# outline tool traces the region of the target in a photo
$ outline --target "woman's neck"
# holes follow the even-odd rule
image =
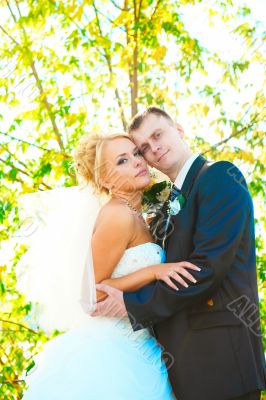
[[[129,204],[132,208],[138,210],[136,211],[141,211],[141,207],[142,199],[143,194],[142,191],[137,191],[139,192],[124,193],[126,192],[117,193],[113,193],[112,196],[113,199],[118,199],[123,201]]]

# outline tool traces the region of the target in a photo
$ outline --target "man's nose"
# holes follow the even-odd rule
[[[160,151],[160,145],[157,143],[153,144],[151,144],[151,149],[153,153],[156,153],[159,149]]]

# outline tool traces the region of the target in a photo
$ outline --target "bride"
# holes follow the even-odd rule
[[[148,329],[133,332],[128,317],[121,319],[89,316],[95,302],[105,299],[105,293],[96,290],[95,283],[104,283],[124,291],[134,291],[157,279],[163,280],[175,290],[175,285],[169,276],[187,287],[182,275],[192,281],[194,277],[177,263],[164,264],[165,257],[164,250],[154,242],[150,232],[141,214],[141,204],[143,191],[150,183],[150,176],[147,164],[136,146],[125,134],[104,135],[94,134],[83,138],[74,154],[77,173],[101,195],[108,194],[108,201],[99,209],[86,246],[88,254],[81,278],[78,266],[80,262],[71,261],[72,279],[67,266],[67,257],[61,259],[61,263],[53,261],[53,243],[57,243],[54,248],[63,247],[62,254],[73,253],[73,242],[79,234],[74,228],[75,217],[73,221],[73,241],[64,244],[55,230],[46,244],[46,253],[50,253],[50,261],[41,262],[41,252],[37,251],[40,263],[45,265],[50,274],[55,276],[58,268],[62,273],[49,285],[46,305],[52,311],[61,305],[61,310],[57,314],[58,324],[65,314],[68,322],[76,321],[79,311],[72,306],[73,293],[80,291],[81,295],[82,324],[67,324],[71,329],[46,343],[42,352],[36,357],[34,371],[26,377],[28,387],[23,398],[27,400],[75,400],[101,400],[105,398],[112,400],[169,400],[174,399],[168,379],[167,368],[162,359],[162,350]],[[67,276],[70,284],[64,294],[57,289]],[[35,291],[35,298],[41,297],[41,289],[36,289],[37,285],[33,284]],[[85,213],[82,223],[87,224]],[[68,199],[66,194],[61,205]],[[46,279],[41,278],[43,285]],[[89,217],[88,224],[92,224]],[[52,246],[48,249],[47,243]]]

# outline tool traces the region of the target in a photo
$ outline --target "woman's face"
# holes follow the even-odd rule
[[[124,138],[115,138],[103,144],[102,159],[104,164],[103,168],[104,172],[101,180],[104,187],[111,189],[113,193],[132,193],[144,190],[150,183],[151,179],[147,164],[137,147],[130,139]]]

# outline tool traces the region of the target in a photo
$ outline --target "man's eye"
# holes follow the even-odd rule
[[[157,134],[156,132],[156,136],[157,138],[160,137],[162,132],[158,132]]]
[[[142,155],[147,152],[148,148],[148,146],[147,146],[143,148],[142,149]]]
[[[135,156],[142,156],[143,155],[141,151],[139,150],[135,152],[134,155]]]

